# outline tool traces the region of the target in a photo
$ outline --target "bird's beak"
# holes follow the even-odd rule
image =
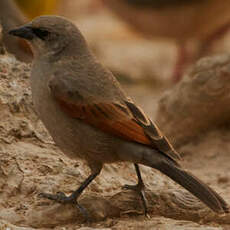
[[[10,35],[17,36],[23,38],[27,40],[32,40],[35,36],[33,32],[32,27],[27,25],[27,26],[18,27],[18,28],[11,30],[9,32]]]

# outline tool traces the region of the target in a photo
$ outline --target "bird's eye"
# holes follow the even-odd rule
[[[33,32],[36,36],[42,40],[45,40],[46,38],[49,34],[49,32],[47,30],[38,28],[33,28]]]

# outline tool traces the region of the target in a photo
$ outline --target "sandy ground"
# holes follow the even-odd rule
[[[165,203],[165,194],[180,191],[180,188],[167,178],[154,170],[142,166],[143,177],[148,191],[147,196],[152,208],[149,214],[149,218],[143,216],[141,205],[136,194],[124,193],[121,187],[127,183],[135,183],[136,177],[132,164],[121,164],[105,165],[101,175],[86,189],[80,202],[90,209],[92,217],[92,223],[86,224],[76,208],[68,205],[61,205],[42,199],[37,195],[41,192],[53,192],[62,191],[66,193],[71,193],[89,173],[87,168],[80,160],[73,161],[66,157],[56,146],[34,112],[32,104],[29,83],[30,66],[19,62],[9,55],[0,55],[0,184],[0,229],[85,229],[146,229],[150,230],[160,229],[191,230],[195,229],[210,230],[230,229],[230,218],[215,218],[210,211],[198,209],[193,216],[177,214],[177,207],[168,207],[159,206],[158,199]],[[157,108],[157,103],[162,94],[170,87],[169,76],[174,62],[175,48],[172,44],[158,43],[147,40],[132,32],[106,12],[102,14],[91,14],[89,10],[91,17],[82,16],[74,19],[85,35],[96,55],[112,70],[116,73],[127,92],[147,113],[154,120]],[[211,186],[229,202],[230,179],[230,133],[228,127],[226,126],[213,130],[183,146],[179,149],[184,159],[184,166]],[[167,207],[175,211],[174,215],[168,214]],[[111,208],[110,203],[118,203],[115,208]],[[103,34],[99,29],[103,23]],[[152,191],[154,191],[154,197],[150,197]],[[127,211],[127,206],[132,208]],[[75,16],[69,12],[69,16]],[[127,52],[121,52],[124,48]]]

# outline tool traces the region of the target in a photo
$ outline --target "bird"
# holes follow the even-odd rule
[[[148,38],[165,39],[172,41],[177,45],[178,49],[177,58],[172,77],[173,82],[176,83],[180,81],[184,70],[186,66],[198,58],[204,56],[211,47],[215,41],[222,37],[230,29],[230,16],[229,12],[230,8],[230,1],[208,0],[100,0],[104,5],[129,25],[135,30],[141,33]],[[195,52],[191,53],[191,48],[188,47],[192,44],[190,43],[198,43]]]
[[[40,193],[42,197],[62,203],[74,203],[80,210],[83,215],[87,216],[84,208],[79,204],[78,199],[87,186],[100,174],[104,164],[119,162],[130,162],[134,164],[138,180],[137,184],[133,186],[127,184],[127,188],[135,190],[140,195],[145,215],[148,211],[147,202],[144,191],[145,186],[141,176],[139,164],[158,170],[189,191],[215,212],[222,214],[229,212],[229,206],[220,195],[199,179],[182,167],[180,161],[180,156],[160,130],[133,101],[123,90],[113,74],[101,64],[90,50],[84,37],[75,24],[63,17],[52,15],[44,15],[36,18],[24,25],[9,31],[10,35],[23,38],[29,42],[34,54],[34,58],[31,73],[31,84],[33,104],[38,115],[59,148],[71,159],[82,159],[90,169],[91,173],[75,191],[69,196],[61,192],[56,194]]]
[[[26,17],[21,11],[13,0],[0,0],[0,22],[2,26],[3,42],[4,46],[5,46],[7,51],[10,53],[14,54],[17,59],[24,62],[31,62],[32,58],[32,52],[28,44],[23,40],[19,38],[13,37],[8,34],[9,29],[15,28],[15,27],[23,24],[27,22],[28,21]]]

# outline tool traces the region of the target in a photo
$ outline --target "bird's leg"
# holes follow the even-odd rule
[[[41,193],[38,195],[40,196],[44,198],[45,198],[56,201],[56,202],[63,203],[63,204],[70,203],[74,204],[78,207],[80,211],[87,220],[88,220],[88,214],[87,212],[77,201],[78,198],[84,190],[96,177],[100,172],[100,170],[96,172],[91,174],[80,186],[80,187],[69,196],[67,196],[62,192],[58,192],[57,194]]]
[[[177,83],[182,79],[183,73],[188,61],[188,55],[186,43],[181,43],[183,44],[178,44],[178,50],[176,62],[174,67],[172,75],[172,79],[173,83]]]
[[[145,196],[145,192],[144,190],[145,186],[142,179],[140,170],[138,164],[134,163],[136,164],[134,164],[136,173],[138,178],[138,183],[135,185],[126,185],[122,188],[127,189],[133,190],[135,191],[140,195],[142,202],[144,210],[144,214],[147,215],[147,201]]]

